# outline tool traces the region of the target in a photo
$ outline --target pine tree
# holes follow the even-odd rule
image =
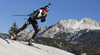
[[[15,21],[13,24],[13,26],[11,26],[11,27],[8,32],[9,32],[10,38],[12,39],[11,35],[12,37],[13,35],[18,29],[18,26]],[[18,36],[16,36],[12,38],[15,40],[17,40]]]

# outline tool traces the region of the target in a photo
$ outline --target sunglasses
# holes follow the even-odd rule
[[[47,12],[49,11],[47,9],[43,9]]]

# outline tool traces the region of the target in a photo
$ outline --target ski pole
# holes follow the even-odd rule
[[[31,16],[29,15],[11,15],[14,16]]]
[[[29,18],[24,18],[24,20],[27,19]]]

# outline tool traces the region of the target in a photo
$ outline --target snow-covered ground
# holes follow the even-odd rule
[[[0,38],[0,55],[75,55],[66,51],[62,50],[56,48],[43,45],[34,43],[33,42],[34,46],[39,47],[37,48],[25,45],[26,44],[28,44],[26,42],[22,42],[14,41],[6,39],[4,39]],[[40,49],[39,50],[39,48],[40,48]]]

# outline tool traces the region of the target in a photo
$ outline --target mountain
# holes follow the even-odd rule
[[[87,33],[82,32],[84,33],[81,35],[83,37],[80,37],[77,39],[69,41],[67,41],[63,39],[47,38],[41,37],[37,37],[35,40],[35,42],[41,44],[49,46],[51,46],[62,49],[68,51],[77,55],[79,55],[81,51],[84,53],[87,53],[87,55],[100,55],[100,50],[99,52],[100,48],[100,30],[92,30]],[[81,50],[82,48],[83,50]]]
[[[85,18],[79,21],[73,19],[65,20],[61,20],[59,21],[55,24],[50,26],[48,25],[45,27],[41,27],[37,36],[40,37],[46,37],[53,38],[62,39],[66,39],[67,41],[76,39],[82,35],[84,34],[82,33],[87,33],[88,34],[93,30],[100,30],[100,22],[97,22],[93,20],[88,18]],[[23,36],[22,37],[21,40],[28,40],[30,37],[31,39],[31,37],[34,32],[34,30],[25,29],[25,30],[19,33],[19,35]]]
[[[53,24],[52,28],[50,28],[41,35],[43,37],[47,37],[54,38],[55,36],[54,35],[60,32],[64,33],[62,32],[67,33],[69,33],[74,34],[78,31],[86,29],[91,30],[97,29],[100,30],[100,23],[95,21],[88,18],[85,18],[80,21],[75,20],[73,19],[65,20],[61,20],[54,25]]]
[[[33,43],[34,44],[34,46],[36,46],[36,47],[32,47],[24,44],[27,44],[27,42],[19,42],[19,41],[13,41],[13,40],[9,40],[9,39],[3,39],[3,38],[0,38],[0,55],[75,55],[66,51],[55,48],[54,47],[44,46],[44,45],[40,45],[40,44]],[[37,49],[36,47],[38,47]],[[40,49],[39,49],[40,48]],[[56,50],[56,51],[55,51]]]
[[[10,36],[8,34],[0,33],[0,38],[8,38]]]

